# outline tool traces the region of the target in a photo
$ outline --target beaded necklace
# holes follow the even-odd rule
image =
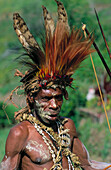
[[[82,168],[80,166],[79,157],[72,153],[71,152],[69,148],[70,140],[70,135],[68,134],[69,130],[70,129],[64,129],[64,125],[67,121],[67,119],[65,119],[62,121],[58,119],[56,123],[57,123],[58,130],[58,134],[54,132],[55,131],[51,128],[46,126],[37,119],[31,114],[22,114],[19,120],[22,121],[28,120],[31,124],[33,124],[38,133],[41,135],[44,141],[48,148],[50,153],[51,153],[54,164],[51,168],[50,170],[62,170],[62,153],[68,160],[69,170],[82,170]],[[46,132],[49,136],[51,140],[50,140],[46,137],[44,132]]]

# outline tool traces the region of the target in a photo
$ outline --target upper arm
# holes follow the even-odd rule
[[[77,138],[75,138],[74,141],[73,149],[73,153],[75,153],[79,158],[80,162],[82,166],[85,170],[103,170],[107,167],[109,166],[111,167],[111,164],[110,164],[103,162],[99,162],[92,160],[90,160],[89,155],[89,154],[86,148],[81,141]],[[111,168],[109,168],[107,169],[111,169]]]
[[[75,125],[73,121],[74,120],[68,119],[68,123],[67,121],[66,126],[69,130],[70,128],[70,136],[73,138],[72,145],[71,149],[73,153],[75,153],[79,158],[82,165],[85,165],[90,166],[89,155],[86,148],[85,147],[79,139],[77,134]]]
[[[80,161],[84,168],[85,165],[86,166],[90,166],[89,154],[86,148],[83,143],[78,139],[80,138],[74,138],[73,145],[73,153],[74,153],[78,156]]]
[[[71,131],[69,131],[70,135],[73,139],[72,144],[72,152],[76,154],[79,158],[80,162],[82,166],[85,170],[102,170],[109,165],[111,165],[111,164],[110,164],[99,162],[94,161],[90,160],[88,151],[87,150],[83,143],[79,140],[76,130],[76,128],[74,122],[70,119],[67,120],[69,121],[65,124],[66,128],[67,128]]]
[[[7,168],[11,170],[12,169],[17,168],[18,165],[20,160],[20,154],[21,152],[24,148],[24,144],[27,138],[27,134],[28,134],[26,127],[24,130],[24,128],[22,125],[18,125],[16,126],[11,129],[7,138],[5,149],[5,155],[2,162],[2,165],[5,166],[6,162],[7,162],[10,168]]]

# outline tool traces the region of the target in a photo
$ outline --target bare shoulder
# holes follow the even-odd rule
[[[11,128],[9,135],[10,135],[14,137],[15,135],[15,137],[19,137],[26,138],[28,136],[30,123],[27,121],[23,121],[25,122],[22,122],[18,124]]]
[[[31,125],[28,121],[23,121],[25,122],[22,122],[11,128],[11,129],[7,138],[6,145],[6,152],[10,152],[10,153],[16,150],[18,152],[19,152],[24,149],[26,141],[27,141],[29,134],[29,129]]]
[[[77,134],[75,125],[72,119],[68,118],[66,119],[69,121],[66,122],[64,126],[68,129],[69,129],[71,134],[76,137],[77,137]]]
[[[27,141],[29,134],[29,127],[32,125],[27,121],[23,121],[25,122],[22,122],[18,124],[11,128],[11,129],[7,138],[5,148],[5,155],[3,159],[4,164],[3,162],[4,165],[5,162],[4,161],[9,161],[9,165],[12,166],[8,169],[17,169],[14,167],[17,167],[20,159],[21,154],[20,154],[25,148],[25,144]]]
[[[68,118],[67,117],[67,122],[65,124],[66,127],[70,129],[76,129],[75,126],[75,125],[72,119]]]

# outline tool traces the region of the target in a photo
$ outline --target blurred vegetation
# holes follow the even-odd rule
[[[111,144],[110,146],[111,135],[108,128],[106,120],[101,124],[97,123],[94,123],[90,118],[86,119],[84,117],[81,122],[81,127],[80,125],[78,129],[80,133],[80,135],[79,133],[81,141],[84,143],[90,154],[91,158],[93,158],[93,160],[95,160],[107,162],[111,162]],[[111,118],[110,121],[111,123]]]
[[[3,95],[12,90],[17,84],[14,77],[13,78],[15,68],[20,68],[24,66],[19,66],[15,59],[23,53],[22,45],[20,43],[13,28],[13,12],[19,12],[26,22],[31,32],[34,36],[36,40],[40,43],[40,33],[43,32],[44,27],[43,26],[42,7],[41,9],[42,4],[46,6],[51,13],[55,21],[57,17],[57,8],[54,0],[45,1],[47,0],[27,0],[26,2],[22,0],[17,0],[15,5],[15,0],[5,0],[7,1],[0,0],[0,7],[1,8],[0,15],[0,52],[0,81],[1,79],[0,87],[0,91]],[[105,57],[106,62],[110,63],[110,60],[106,51],[105,45],[102,38],[96,19],[94,12],[94,7],[97,9],[99,17],[105,33],[106,38],[110,47],[111,42],[110,16],[111,12],[110,9],[111,4],[109,0],[105,1],[97,2],[94,0],[75,1],[71,0],[64,0],[63,2],[68,14],[69,22],[71,27],[74,25],[79,28],[81,28],[83,23],[87,24],[87,28],[91,33],[93,31],[95,35],[95,39],[100,48],[102,53]],[[96,83],[93,72],[92,66],[89,58],[85,61],[84,61],[80,69],[75,73],[75,77],[77,84],[81,89],[81,91],[85,90],[85,94],[90,85],[95,85]],[[93,55],[95,65],[99,78],[103,75],[105,71],[103,65],[100,60],[97,54],[95,52]],[[109,68],[111,65],[109,64]],[[8,83],[8,88],[7,86]]]
[[[0,129],[0,162],[1,162],[4,156],[5,152],[5,146],[6,140],[8,136],[8,134],[10,130],[11,127],[10,126],[5,128]]]
[[[16,2],[13,0],[0,0],[0,126],[8,126],[8,121],[2,109],[2,105],[3,101],[6,97],[19,83],[19,79],[13,76],[16,68],[17,68],[23,71],[23,66],[18,65],[18,60],[15,59],[20,56],[24,51],[14,31],[13,26],[13,12],[19,12],[22,17],[23,17],[35,39],[40,43],[40,35],[43,31],[44,28],[43,23],[42,10],[41,6],[44,4],[51,13],[55,21],[57,17],[57,8],[56,4],[54,0],[32,0],[16,0]],[[92,109],[96,107],[101,111],[102,106],[97,106],[97,100],[95,99],[88,103],[86,100],[86,96],[89,87],[95,87],[97,86],[93,71],[92,65],[89,57],[83,63],[79,69],[75,72],[74,77],[75,81],[73,86],[76,90],[68,89],[69,96],[69,100],[65,101],[65,99],[63,105],[61,112],[61,115],[72,118],[74,121],[79,132],[80,137],[83,142],[87,147],[93,158],[99,160],[99,159],[111,162],[110,154],[111,150],[109,143],[110,139],[110,135],[108,131],[106,119],[102,125],[96,122],[92,122],[92,120],[86,117],[81,117],[81,114],[78,108],[81,107],[88,107]],[[71,27],[75,26],[81,29],[83,23],[87,25],[87,27],[90,32],[94,32],[95,40],[99,47],[108,65],[111,69],[111,62],[107,53],[105,45],[100,32],[94,12],[94,8],[96,8],[107,40],[110,48],[111,46],[111,9],[111,0],[78,0],[67,0],[63,0],[64,5],[68,13],[69,23]],[[97,53],[93,53],[93,58],[96,69],[100,82],[103,82],[103,77],[106,72]],[[2,146],[0,144],[0,159],[2,159],[4,152],[4,145],[9,129],[8,128],[4,129],[0,129],[0,133]],[[14,123],[13,114],[14,116],[15,108],[11,105],[9,105],[6,110],[11,121],[11,123]],[[111,102],[107,105],[107,109],[111,110]],[[101,140],[101,148],[99,144]]]
[[[68,94],[69,98],[66,102],[66,100],[63,101],[63,104],[61,110],[61,116],[68,117],[69,117],[73,120],[74,120],[76,127],[78,127],[80,123],[80,119],[81,119],[79,111],[78,112],[77,108],[82,107],[84,107],[86,104],[86,98],[84,94],[80,93],[79,89],[74,89],[76,90],[70,89],[68,89]]]
[[[9,126],[15,124],[14,113],[15,112],[18,110],[15,108],[16,107],[11,104],[9,105],[4,104],[6,103],[0,102],[0,128],[8,127]]]

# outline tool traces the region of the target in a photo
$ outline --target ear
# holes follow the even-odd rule
[[[63,95],[64,93],[64,97],[67,101],[68,99],[68,93],[66,89],[65,88]]]

